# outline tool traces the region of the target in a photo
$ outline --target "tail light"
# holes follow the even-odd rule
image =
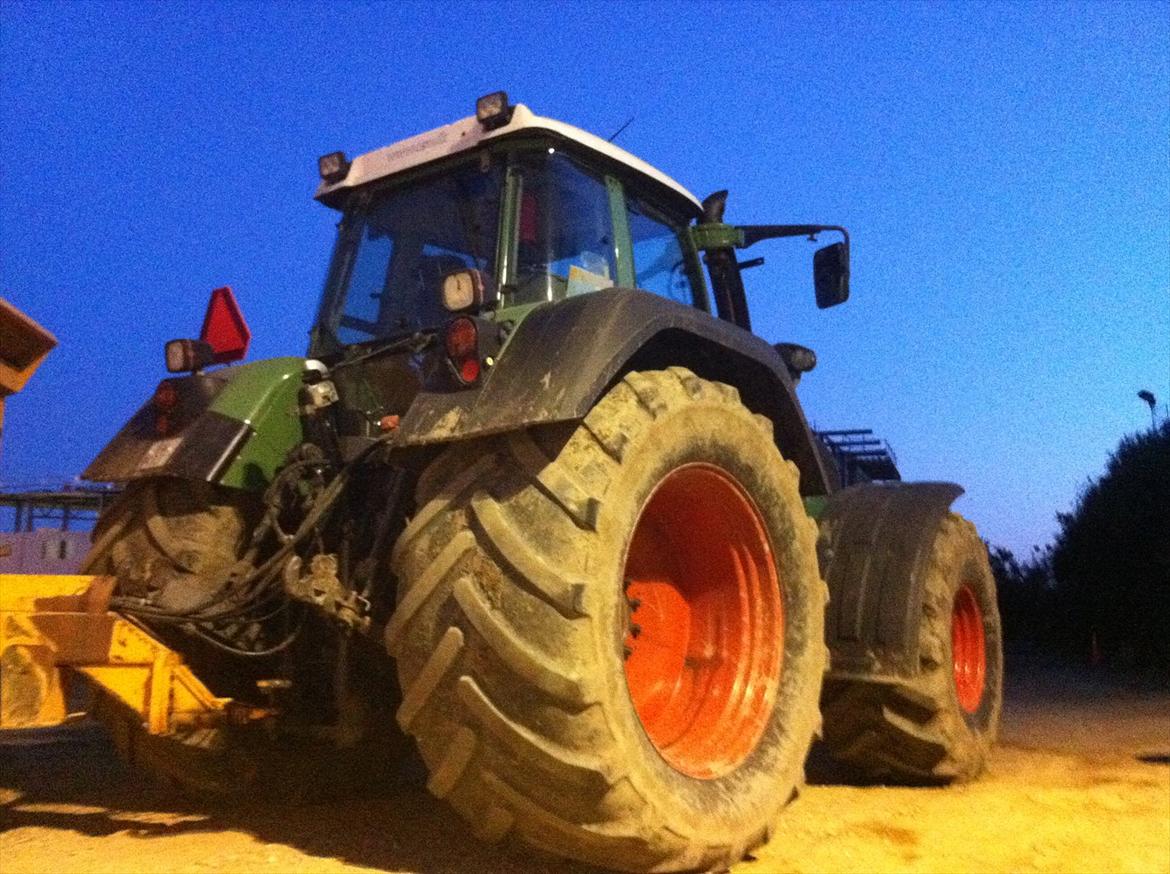
[[[170,381],[163,381],[157,388],[152,400],[154,405],[158,411],[166,413],[171,411],[178,403],[179,399],[179,395],[178,391]]]
[[[164,380],[157,388],[152,398],[152,404],[155,409],[155,432],[160,437],[168,436],[171,430],[171,422],[170,415],[178,404],[180,399],[178,390],[170,381]]]
[[[478,330],[475,322],[469,318],[458,318],[447,324],[444,337],[445,350],[452,366],[460,381],[466,385],[474,384],[479,378],[480,370]]]

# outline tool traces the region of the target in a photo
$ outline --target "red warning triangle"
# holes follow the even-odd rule
[[[200,335],[200,339],[208,343],[214,351],[214,363],[226,363],[240,360],[245,357],[250,343],[251,333],[230,287],[220,287],[212,292]]]

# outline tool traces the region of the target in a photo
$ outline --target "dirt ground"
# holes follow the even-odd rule
[[[1141,692],[1057,669],[1020,671],[1009,683],[1002,741],[985,780],[949,790],[843,786],[821,775],[784,814],[775,840],[735,868],[737,874],[776,872],[1170,872],[1170,694]],[[490,847],[476,843],[453,814],[427,794],[417,776],[379,793],[330,804],[277,807],[255,805],[216,811],[190,806],[122,769],[100,731],[81,725],[0,742],[0,870],[3,874],[131,872],[449,872],[585,872],[589,870],[514,846]]]

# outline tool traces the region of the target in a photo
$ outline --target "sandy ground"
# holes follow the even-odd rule
[[[1170,694],[1142,693],[1052,669],[1024,672],[1009,683],[1002,741],[985,780],[948,790],[843,786],[821,776],[783,815],[777,838],[735,868],[737,874],[772,872],[1170,872]],[[79,872],[408,872],[585,872],[589,870],[514,846],[487,847],[470,839],[460,821],[410,777],[383,792],[329,804],[282,807],[249,806],[215,812],[188,805],[123,770],[99,730],[79,727],[32,734],[0,744],[0,872]]]

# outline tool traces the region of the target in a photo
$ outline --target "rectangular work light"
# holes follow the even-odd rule
[[[507,124],[511,119],[514,107],[509,105],[507,93],[503,91],[498,91],[480,97],[476,103],[476,118],[486,130],[492,130]]]
[[[330,184],[341,181],[347,175],[350,168],[350,163],[343,151],[337,151],[321,156],[318,160],[319,171],[321,179]]]

